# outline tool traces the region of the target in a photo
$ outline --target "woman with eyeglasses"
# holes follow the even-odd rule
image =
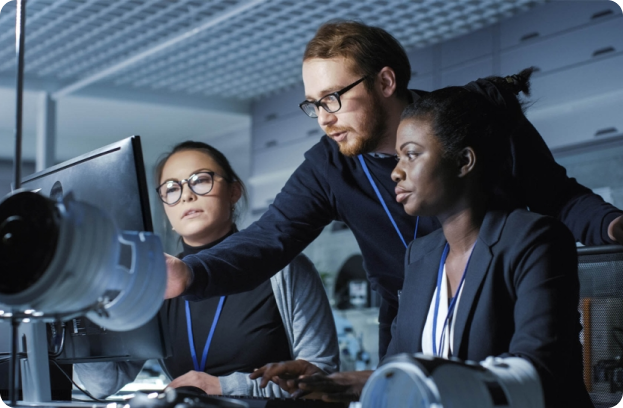
[[[249,372],[272,361],[295,360],[305,361],[325,371],[334,372],[338,367],[338,349],[336,331],[331,310],[319,275],[309,259],[301,254],[268,281],[247,292],[194,302],[177,298],[165,301],[160,313],[173,346],[173,354],[160,363],[172,381],[170,387],[195,386],[212,395],[288,396],[276,383],[266,388],[259,388],[259,380],[249,380]],[[222,153],[210,145],[201,142],[187,141],[177,145],[160,159],[156,167],[155,178],[158,182],[157,192],[173,230],[181,237],[183,251],[179,256],[187,257],[214,246],[236,232],[236,208],[241,199],[245,197],[245,187]],[[144,362],[124,362],[120,363],[93,363],[76,365],[76,372],[89,391],[97,397],[110,395],[135,378]]]

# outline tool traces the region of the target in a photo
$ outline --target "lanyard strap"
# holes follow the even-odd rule
[[[433,321],[432,341],[433,347],[433,354],[437,356],[441,355],[442,351],[441,349],[444,342],[445,334],[445,330],[449,320],[453,317],[455,306],[465,279],[466,272],[468,268],[473,252],[473,247],[467,262],[458,287],[455,296],[452,297],[442,329],[442,332],[439,343],[439,350],[437,350],[436,335],[436,329],[438,317],[440,298],[441,286],[441,282],[443,275],[443,270],[449,251],[449,245],[447,242],[441,257],[438,271],[437,288]]]
[[[201,363],[201,365],[198,363],[194,341],[193,331],[192,330],[191,313],[188,301],[185,301],[185,307],[187,323],[187,329],[189,341],[191,355],[193,362],[194,370],[197,371],[204,372],[208,353],[215,329],[221,313],[226,296],[221,296],[210,331],[204,347]]]
[[[386,204],[381,195],[379,190],[376,185],[366,164],[364,158],[361,153],[358,158],[367,177],[371,185],[383,207],[390,220],[396,231],[400,239],[406,248],[408,247],[407,243],[403,237]],[[413,239],[415,240],[417,236],[417,232],[419,221],[419,215],[416,219],[416,223],[414,237]]]

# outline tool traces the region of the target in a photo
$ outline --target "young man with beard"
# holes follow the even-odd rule
[[[302,68],[306,99],[300,106],[308,116],[316,118],[326,135],[305,154],[305,160],[290,178],[262,218],[247,228],[210,249],[182,259],[167,257],[169,279],[166,297],[183,295],[190,301],[252,289],[281,269],[318,236],[326,225],[335,220],[347,223],[358,241],[371,287],[383,297],[379,317],[379,356],[384,355],[391,336],[390,327],[397,310],[398,298],[403,281],[403,261],[407,243],[441,227],[435,218],[408,216],[396,199],[391,173],[395,165],[395,139],[401,113],[422,91],[409,91],[410,63],[399,42],[384,30],[354,22],[332,22],[322,26],[306,48]],[[623,213],[568,177],[564,168],[556,164],[543,140],[527,119],[513,136],[513,183],[517,204],[543,214],[554,216],[563,221],[579,241],[589,245],[623,242]],[[496,93],[475,82],[466,87],[485,94],[496,103]]]

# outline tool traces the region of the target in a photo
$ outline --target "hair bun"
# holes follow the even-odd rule
[[[516,74],[510,75],[503,78],[511,92],[517,95],[522,91],[526,96],[530,95],[530,78],[535,69],[534,67],[529,67]]]

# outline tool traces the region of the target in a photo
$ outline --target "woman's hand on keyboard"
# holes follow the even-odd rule
[[[222,391],[218,377],[213,376],[204,372],[190,371],[189,372],[174,379],[167,387],[170,388],[186,387],[190,386],[199,388],[209,395],[222,395]]]
[[[250,379],[256,379],[262,377],[260,385],[263,388],[267,386],[269,381],[272,381],[278,385],[284,390],[291,394],[299,389],[295,380],[303,376],[308,376],[316,374],[325,374],[320,368],[304,360],[293,360],[284,362],[268,364],[256,370],[250,374]]]

